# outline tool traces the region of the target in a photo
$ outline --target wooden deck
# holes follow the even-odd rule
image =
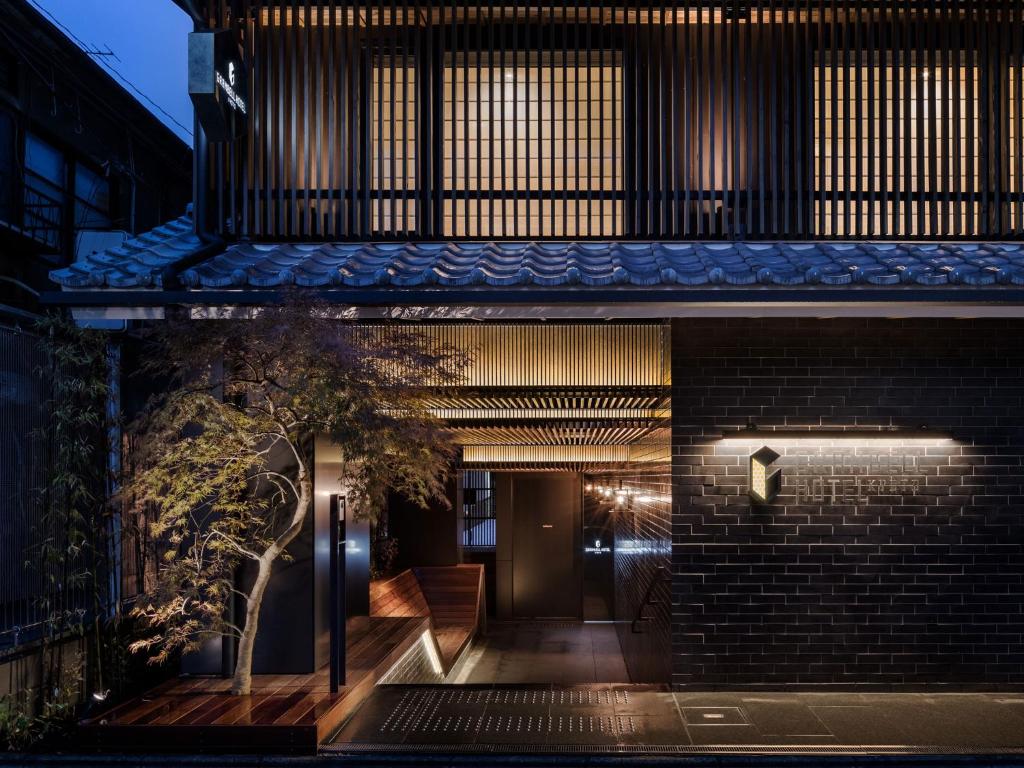
[[[202,677],[175,679],[82,724],[83,736],[88,744],[107,750],[200,751],[261,751],[312,753],[341,726],[345,719],[368,697],[377,681],[430,627],[429,616],[353,618],[347,625],[347,684],[338,694],[330,695],[327,667],[308,675],[255,675],[251,696],[231,696],[229,679]]]

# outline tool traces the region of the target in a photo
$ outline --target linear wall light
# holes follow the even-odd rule
[[[811,430],[748,428],[725,433],[718,442],[755,443],[770,444],[778,446],[813,443],[868,444],[873,446],[886,445],[896,446],[909,444],[914,445],[945,445],[955,441],[946,433],[926,428],[900,429]]]

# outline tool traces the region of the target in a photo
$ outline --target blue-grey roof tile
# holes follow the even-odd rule
[[[179,277],[189,288],[273,288],[292,285],[311,288],[456,287],[545,288],[559,286],[601,286],[681,288],[712,285],[727,289],[731,286],[794,287],[834,286],[897,287],[1024,285],[1024,248],[1018,243],[722,242],[515,242],[361,243],[272,244],[241,242],[183,271]],[[164,271],[196,253],[203,244],[194,234],[188,214],[110,250],[50,273],[52,278],[65,288],[160,288]]]
[[[67,267],[51,271],[50,278],[65,288],[140,288],[160,287],[165,269],[196,253],[204,243],[194,234],[191,214],[187,214],[146,233],[137,236],[110,250],[91,254]]]

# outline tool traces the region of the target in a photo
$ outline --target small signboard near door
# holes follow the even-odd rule
[[[513,561],[513,611],[516,619],[580,619],[582,602],[582,569],[581,546],[582,511],[582,480],[579,475],[567,473],[515,475],[512,481]]]

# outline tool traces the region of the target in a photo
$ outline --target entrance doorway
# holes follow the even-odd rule
[[[566,473],[544,473],[540,474],[514,474],[511,479],[512,567],[512,619],[567,619],[578,620],[582,618],[582,477],[576,474]]]
[[[609,621],[611,594],[597,568],[591,589],[599,593],[600,610],[585,610],[585,535],[611,536],[599,520],[585,520],[583,474],[568,471],[532,472],[493,472],[496,585],[497,602],[494,620],[489,620],[486,635],[478,640],[447,682],[459,684],[499,683],[510,685],[543,683],[569,685],[628,682],[629,678],[615,626]],[[599,623],[586,623],[595,612]]]

